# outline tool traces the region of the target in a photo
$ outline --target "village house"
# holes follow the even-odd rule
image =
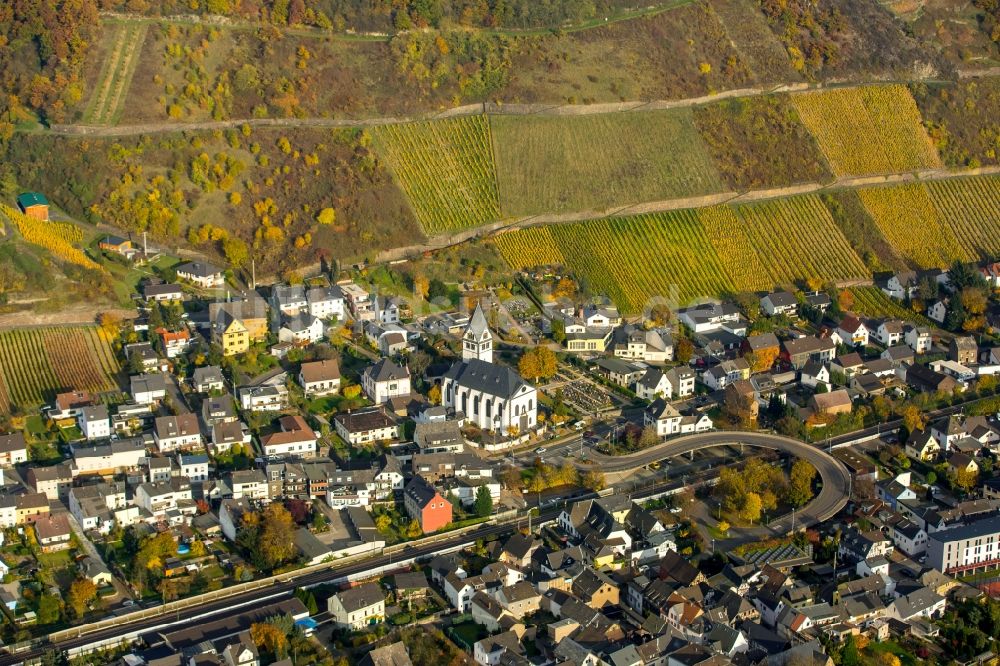
[[[138,404],[152,405],[157,404],[166,397],[166,385],[167,379],[165,374],[153,374],[133,375],[130,379],[130,393],[134,402]]]
[[[296,414],[282,417],[278,421],[280,431],[261,436],[260,441],[265,457],[275,457],[292,455],[310,457],[315,455],[318,435],[305,421],[302,416]]]
[[[452,504],[420,476],[414,476],[404,488],[404,507],[408,515],[419,523],[423,533],[430,533],[446,527],[452,521]]]
[[[159,328],[155,331],[160,338],[163,348],[165,354],[168,359],[173,359],[183,354],[191,343],[191,336],[190,332],[187,328],[183,327],[177,331],[171,331],[164,328]]]
[[[180,301],[184,300],[184,294],[181,286],[176,284],[156,283],[146,283],[143,288],[143,298],[148,302],[163,302]]]
[[[390,398],[410,395],[412,393],[410,372],[408,368],[397,364],[389,359],[384,358],[373,365],[366,367],[361,377],[361,384],[365,393],[374,404],[382,404],[388,402]]]
[[[0,465],[9,466],[26,462],[28,458],[27,445],[23,433],[19,432],[5,435],[0,435]]]
[[[184,280],[188,281],[202,288],[214,288],[223,286],[224,282],[224,276],[221,269],[205,262],[188,262],[177,267],[175,272],[178,278]]]
[[[924,326],[907,325],[904,329],[904,342],[912,349],[915,354],[923,354],[930,351],[932,346],[932,336],[929,328]]]
[[[334,320],[343,320],[345,313],[345,301],[343,292],[340,287],[335,286],[310,288],[306,293],[309,314],[325,321]]]
[[[223,391],[225,386],[225,380],[221,370],[218,366],[203,366],[195,369],[192,375],[191,385],[196,392],[206,394]]]
[[[857,317],[853,315],[847,315],[841,321],[836,328],[836,332],[843,341],[848,347],[863,347],[869,344],[870,331],[864,323]]]
[[[199,448],[203,447],[203,439],[199,420],[197,415],[192,413],[187,413],[174,416],[156,417],[154,424],[154,440],[158,450],[162,453],[183,449]]]
[[[832,360],[836,352],[836,346],[830,338],[818,338],[811,336],[803,336],[803,337],[787,340],[782,343],[783,350],[780,356],[796,370],[800,369],[810,361],[825,363]]]
[[[383,621],[385,613],[385,596],[378,584],[374,583],[364,583],[335,593],[328,599],[328,611],[336,625],[354,631],[359,631]]]
[[[301,312],[293,316],[283,317],[283,321],[278,333],[278,341],[299,345],[304,345],[319,342],[325,334],[325,327],[322,320],[306,312]]]
[[[977,364],[978,348],[974,337],[968,336],[963,337],[957,336],[950,341],[949,346],[948,359],[965,366],[973,366]]]
[[[71,545],[72,533],[69,521],[65,514],[55,514],[41,517],[34,521],[34,529],[39,546],[44,553],[50,553],[68,549]]]
[[[82,408],[77,418],[77,422],[81,432],[87,440],[92,441],[106,439],[110,437],[111,433],[109,413],[106,405],[100,404]]]
[[[335,414],[334,423],[338,436],[353,445],[358,445],[366,443],[395,440],[398,436],[398,422],[382,407],[375,407],[356,411]]]
[[[304,391],[305,395],[309,397],[333,394],[339,392],[341,381],[341,376],[338,362],[334,359],[303,363],[300,368],[299,381]]]
[[[760,299],[760,309],[768,316],[774,316],[781,315],[794,317],[797,313],[798,307],[798,302],[794,294],[784,291],[778,291],[766,295]]]
[[[17,205],[19,210],[24,214],[31,218],[43,221],[49,221],[49,201],[43,194],[36,192],[25,192],[17,196]]]

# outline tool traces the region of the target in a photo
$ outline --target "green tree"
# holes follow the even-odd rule
[[[487,486],[483,485],[478,488],[476,493],[474,509],[477,516],[484,517],[491,515],[493,508],[493,502],[491,494]]]
[[[61,602],[60,597],[46,593],[41,595],[38,605],[37,616],[38,623],[44,625],[53,624],[59,621],[61,614]]]

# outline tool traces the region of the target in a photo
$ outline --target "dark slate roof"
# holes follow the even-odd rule
[[[528,385],[518,374],[508,367],[485,362],[477,359],[455,363],[444,376],[454,381],[460,386],[492,395],[508,399],[512,397],[523,387]]]
[[[380,601],[384,601],[384,595],[380,587],[374,583],[367,583],[338,592],[337,595],[345,609],[349,612],[356,611],[376,604]]]
[[[211,277],[222,273],[222,270],[215,266],[204,262],[189,262],[177,267],[176,272],[180,273],[193,275],[197,277]]]
[[[413,499],[419,507],[424,507],[436,496],[437,492],[422,476],[414,476],[406,486],[404,490],[405,494]]]
[[[400,366],[389,359],[383,358],[373,365],[366,368],[365,373],[370,376],[376,382],[404,379],[410,376],[408,368]]]

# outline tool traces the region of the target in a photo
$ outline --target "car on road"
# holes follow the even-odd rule
[[[547,449],[544,447],[539,447],[534,450],[534,453],[540,455],[545,453]]]
[[[130,599],[127,599],[122,602],[122,607],[131,607],[135,605],[134,601]]]

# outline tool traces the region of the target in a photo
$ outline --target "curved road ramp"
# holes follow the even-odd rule
[[[579,469],[590,469],[596,466],[606,473],[629,471],[655,462],[711,447],[739,445],[777,450],[808,461],[815,467],[821,480],[820,492],[807,505],[789,515],[772,520],[766,528],[759,528],[761,533],[784,534],[795,528],[806,528],[832,518],[847,504],[851,490],[851,477],[845,466],[838,460],[822,449],[798,440],[770,433],[733,431],[712,431],[678,437],[642,451],[622,456],[609,456],[595,453],[589,463],[575,463]]]

